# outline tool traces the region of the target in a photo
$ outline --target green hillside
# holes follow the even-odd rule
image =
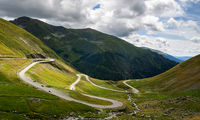
[[[137,87],[139,88],[143,88],[156,89],[154,90],[170,93],[176,93],[184,91],[194,90],[199,89],[200,91],[200,55],[197,56],[192,58],[178,65],[166,72],[161,74],[154,77],[136,81],[140,83]]]
[[[176,65],[177,63],[169,60],[149,50],[145,50],[141,48],[135,47],[135,46],[124,41],[116,37],[102,33],[92,29],[67,29],[63,27],[59,26],[53,26],[35,19],[33,19],[26,17],[21,17],[11,22],[25,29],[40,39],[66,61],[71,63],[78,70],[92,77],[103,79],[119,80],[133,78],[139,78],[150,77],[156,75],[165,71]]]
[[[40,40],[29,33],[27,32],[23,29],[19,27],[14,25],[11,23],[0,18],[0,49],[1,47],[0,53],[0,57],[25,57],[31,54],[37,54],[35,53],[41,54],[47,57],[59,58],[56,54],[55,52],[50,49],[40,41]]]

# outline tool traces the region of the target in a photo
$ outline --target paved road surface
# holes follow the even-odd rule
[[[72,101],[80,103],[96,108],[104,108],[102,109],[109,108],[115,108],[120,107],[124,104],[123,103],[118,101],[106,98],[100,97],[84,94],[83,95],[93,98],[109,101],[113,103],[112,105],[100,105],[92,104],[79,100],[69,97],[71,96],[66,95],[66,92],[65,94],[60,91],[53,88],[50,88],[46,87],[39,83],[35,82],[30,78],[25,75],[26,72],[35,65],[39,63],[51,62],[55,62],[53,61],[55,60],[51,59],[47,61],[40,61],[34,62],[32,63],[21,71],[19,73],[19,77],[24,81],[29,84],[33,86],[50,94],[52,94],[63,99],[70,101]],[[77,75],[78,76],[77,80],[78,80],[81,78]],[[78,82],[74,84],[74,86],[79,82],[77,81]],[[72,87],[72,90],[76,89]]]
[[[130,85],[126,83],[129,81],[130,81],[132,80],[127,80],[122,82],[124,83],[124,84],[132,89],[135,94],[138,94],[139,92],[140,91]]]

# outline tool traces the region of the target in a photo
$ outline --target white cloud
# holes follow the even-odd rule
[[[172,17],[175,16],[179,16],[183,14],[182,10],[175,0],[141,0],[118,0],[116,3],[116,0],[14,0],[10,2],[6,0],[0,0],[0,16],[15,17],[24,16],[28,16],[42,19],[50,23],[67,26],[67,27],[72,26],[70,27],[77,28],[92,27],[96,29],[100,30],[104,32],[119,36],[125,36],[131,33],[136,30],[142,29],[146,29],[152,31],[164,31],[163,24],[159,17],[168,16]],[[98,9],[94,10],[92,8],[99,3],[102,6]]]
[[[147,10],[148,14],[152,14],[157,16],[166,17],[172,17],[181,16],[185,13],[184,12],[179,4],[174,0],[148,0],[145,2],[148,10],[148,12]]]
[[[169,27],[173,27],[178,28],[180,25],[180,23],[173,18],[170,18],[167,22],[167,25],[168,23]]]
[[[139,47],[146,47],[162,51],[163,52],[176,56],[194,56],[200,54],[200,45],[199,38],[195,39],[195,38],[192,40],[198,40],[198,42],[196,42],[188,40],[176,40],[168,39],[160,37],[152,37],[144,35],[132,34],[127,37],[124,37],[123,39]]]
[[[96,23],[91,26],[91,27],[95,28],[104,32],[119,36],[129,35],[131,33],[136,30],[143,29],[145,29],[151,31],[151,32],[156,31],[164,31],[163,21],[159,19],[161,18],[159,17],[169,17],[180,16],[184,14],[184,12],[175,0],[166,0],[168,1],[160,0],[145,0],[147,1],[140,0],[142,1],[134,0],[118,0],[117,2],[114,0],[101,0],[100,3],[102,7],[103,8],[93,11],[92,10],[92,15],[93,23]]]
[[[186,21],[180,20],[178,21],[173,18],[170,18],[167,22],[167,27],[171,27],[175,29],[170,29],[166,31],[166,33],[180,36],[184,37],[189,40],[190,39],[195,36],[198,37],[200,37],[200,28],[197,23],[197,22],[190,20]]]
[[[160,21],[158,17],[152,16],[148,16],[150,15],[146,16],[142,18],[142,22],[144,26],[145,29],[146,27],[146,30],[155,31],[164,31],[164,27],[162,22]]]
[[[200,37],[192,37],[191,40],[192,41],[195,43],[199,43],[200,45]]]

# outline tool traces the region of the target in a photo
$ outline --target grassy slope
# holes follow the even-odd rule
[[[57,118],[58,117],[63,116],[68,116],[70,112],[79,112],[81,113],[91,111],[95,111],[94,109],[84,105],[73,102],[66,101],[58,98],[54,96],[39,90],[37,90],[31,86],[25,84],[22,80],[18,79],[16,72],[23,67],[31,62],[31,60],[23,60],[15,59],[17,60],[12,59],[14,60],[0,60],[0,113],[0,119],[16,119],[14,120],[20,119],[18,120],[25,119],[34,119],[38,118],[43,119],[48,119],[53,118],[55,114]],[[37,103],[34,102],[30,99],[40,99],[41,101]]]
[[[102,33],[92,29],[67,29],[63,27],[58,27],[47,24],[38,20],[25,17],[22,17],[12,22],[17,25],[21,26],[28,31],[42,40],[45,44],[51,48],[66,61],[69,62],[75,66],[77,70],[93,77],[101,79],[106,79],[119,80],[131,78],[142,78],[156,75],[167,70],[177,64],[176,63],[168,60],[157,54],[149,50],[145,50],[141,48],[135,47],[135,46],[116,37]],[[140,67],[144,65],[146,67]]]
[[[11,23],[0,18],[0,48],[1,46],[0,56],[8,56],[19,57],[23,57],[30,54],[35,53],[39,53],[48,56],[56,58],[59,58],[54,51],[53,51],[46,46],[38,39],[23,29]]]
[[[27,73],[33,79],[49,87],[53,87],[57,89],[61,90],[67,94],[68,94],[72,97],[76,99],[77,99],[91,103],[103,105],[108,105],[112,104],[110,102],[101,100],[95,99],[81,95],[80,93],[72,91],[69,90],[71,84],[76,81],[77,78],[76,73],[78,73],[77,71],[70,69],[73,71],[68,70],[69,66],[66,69],[63,65],[62,68],[60,64],[53,64],[53,66],[48,64],[39,64],[30,69]]]
[[[69,89],[70,86],[77,78],[75,74],[75,73],[70,72],[66,69],[60,68],[55,64],[53,65],[59,68],[52,67],[54,66],[47,64],[37,64],[37,65],[30,69],[27,73],[28,74],[35,80],[39,80],[37,81],[50,87],[53,86],[57,88],[65,88]]]
[[[106,80],[103,81],[98,79],[92,78],[89,79],[95,84],[103,87],[104,87],[116,90],[119,90],[124,91],[124,88],[121,87],[120,84],[117,83],[119,82]]]
[[[137,80],[140,82],[140,87],[139,85],[135,87],[141,88],[145,88],[143,87],[150,88],[161,91],[171,93],[175,93],[183,91],[186,91],[194,89],[200,89],[200,55],[199,55],[186,61],[178,65],[166,72],[154,77],[141,80],[142,81]]]
[[[128,82],[131,85],[140,90],[140,94],[135,97],[135,101],[139,104],[139,107],[143,110],[139,113],[142,114],[149,115],[153,118],[162,119],[200,119],[200,89],[199,85],[200,81],[200,55],[199,55],[195,57],[178,65],[166,72],[157,76],[151,78],[138,80],[135,80]]]

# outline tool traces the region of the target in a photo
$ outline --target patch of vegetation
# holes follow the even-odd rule
[[[114,81],[106,80],[101,80],[93,78],[90,77],[90,79],[94,84],[104,87],[116,90],[119,90],[124,91],[124,89],[119,87],[118,84],[119,86],[118,82]]]
[[[150,87],[137,87],[145,84],[143,83],[144,81],[143,80],[139,80],[137,81],[135,80],[131,82],[128,82],[140,90],[140,94],[134,96],[133,98],[135,102],[140,106],[138,107],[142,110],[137,114],[143,116],[143,118],[146,116],[151,116],[151,118],[158,119],[187,119],[193,116],[197,117],[195,118],[200,118],[200,114],[199,116],[200,110],[200,104],[199,106],[200,98],[200,90],[196,89],[196,90],[183,91],[175,94],[169,94],[165,92],[160,92],[153,90],[155,89],[150,89]]]
[[[154,91],[153,91],[146,93],[142,93],[139,95],[134,97],[135,102],[140,106],[138,107],[142,110],[136,115],[144,116],[141,118],[145,118],[145,116],[150,116],[151,118],[158,119],[186,119],[193,116],[193,115],[197,116],[200,112],[200,108],[199,101],[200,103],[200,98],[195,97],[188,95],[189,96],[181,95],[167,95],[164,93],[158,93]],[[184,92],[183,93],[184,95]],[[200,116],[199,117],[200,119]]]
[[[74,82],[75,82],[77,78],[76,73],[73,73],[68,71],[64,69],[59,70],[59,69],[54,67],[49,64],[38,64],[34,66],[32,66],[34,67],[30,69],[26,74],[30,76],[31,76],[32,79],[37,81],[38,82],[39,82],[47,86],[52,86],[56,88],[64,88],[69,89],[70,85]]]
[[[98,99],[91,98],[83,95],[78,92],[74,91],[68,91],[69,95],[70,96],[75,99],[82,100],[80,101],[85,101],[92,104],[103,105],[112,105],[112,103],[111,102]]]

